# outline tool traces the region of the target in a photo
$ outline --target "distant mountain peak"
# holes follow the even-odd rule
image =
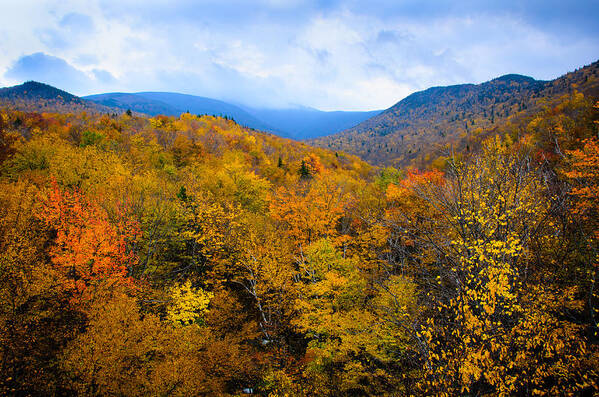
[[[0,89],[0,97],[5,98],[15,98],[17,97],[29,99],[55,99],[59,97],[66,102],[70,102],[83,103],[84,101],[80,98],[67,92],[47,84],[31,80],[19,85]]]
[[[25,82],[21,85],[24,88],[32,89],[43,88],[55,88],[51,86],[50,85],[32,80],[30,80]]]
[[[525,82],[528,83],[536,82],[539,81],[529,76],[517,74],[507,74],[502,76],[501,76],[490,81],[491,82],[505,82],[512,83],[510,82],[523,83]]]
[[[0,88],[0,106],[7,106],[11,108],[27,111],[70,113],[83,111],[90,112],[113,113],[121,113],[122,111],[113,107],[108,107],[86,100],[45,83],[30,80],[16,86]]]

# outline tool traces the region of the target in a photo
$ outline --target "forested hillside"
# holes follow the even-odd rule
[[[114,113],[118,114],[124,111],[114,107],[106,106],[80,98],[65,91],[56,88],[46,84],[33,81],[29,81],[17,86],[0,88],[0,106],[23,111],[52,112],[95,112]]]
[[[86,96],[85,99],[106,106],[112,106],[126,110],[130,109],[136,112],[152,116],[162,115],[171,116],[177,116],[185,112],[190,112],[194,114],[201,114],[232,118],[241,125],[264,131],[277,132],[281,135],[285,135],[263,121],[258,119],[240,107],[218,100],[192,95],[164,92],[140,92],[138,93],[109,93]]]
[[[428,164],[439,156],[448,156],[452,150],[458,152],[467,150],[471,141],[480,141],[490,130],[503,129],[515,119],[532,117],[544,108],[562,100],[562,96],[577,91],[592,97],[599,97],[599,61],[552,81],[538,81],[522,75],[506,75],[479,85],[468,84],[445,87],[436,87],[412,94],[392,107],[352,128],[337,134],[312,140],[313,144],[333,150],[341,150],[358,155],[363,159],[372,163],[402,166]]]
[[[463,395],[591,395],[598,389],[599,369],[597,288],[599,220],[599,103],[575,90],[556,103],[542,108],[527,123],[523,118],[510,129],[482,131],[474,146],[419,171],[375,168],[357,158],[243,128],[232,121],[210,116],[144,117],[90,113],[41,113],[4,110],[0,111],[0,395],[237,395],[248,393],[272,396]],[[537,82],[512,78],[493,84],[522,86],[527,93],[536,92]],[[497,102],[493,116],[522,105],[518,100]]]
[[[305,107],[273,109],[263,108],[254,108],[249,106],[235,105],[218,100],[192,95],[164,92],[141,92],[137,93],[109,93],[86,96],[85,99],[107,106],[120,108],[124,110],[130,109],[134,111],[152,116],[160,115],[177,116],[184,112],[190,112],[194,114],[205,114],[231,118],[242,125],[281,136],[298,140],[314,138],[339,132],[354,126],[367,119],[376,115],[379,111],[366,112],[336,111],[322,111]]]

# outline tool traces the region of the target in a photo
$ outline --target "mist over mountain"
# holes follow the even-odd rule
[[[246,108],[250,113],[281,131],[285,131],[290,136],[296,139],[309,139],[336,133],[352,127],[380,113],[380,111],[322,111],[314,109],[301,107],[303,108],[285,109],[258,109]]]
[[[107,93],[86,96],[81,98],[47,84],[30,81],[18,86],[0,89],[0,101],[5,105],[29,110],[48,111],[86,111],[112,113],[130,110],[141,114],[177,116],[186,112],[227,117],[244,126],[299,140],[308,139],[314,145],[358,155],[364,160],[377,164],[407,165],[448,151],[452,147],[465,147],[467,141],[481,132],[499,127],[517,115],[534,113],[542,103],[576,90],[593,93],[597,92],[598,61],[588,66],[551,81],[544,81],[517,74],[508,74],[481,84],[465,84],[430,88],[410,95],[384,111],[347,112],[343,111],[323,111],[306,107],[283,109],[267,109],[233,104],[211,98],[170,92]]]
[[[171,116],[178,116],[182,113],[189,112],[195,114],[202,114],[222,116],[226,116],[232,118],[240,124],[256,129],[277,133],[281,132],[254,117],[244,110],[234,105],[218,100],[198,96],[175,93],[163,92],[141,92],[137,93],[109,93],[86,96],[85,99],[104,105],[118,107],[122,109],[128,109],[153,116],[160,114]]]
[[[0,0],[0,109],[0,396],[231,396],[363,397],[460,396],[599,396],[599,0],[492,1],[386,0],[175,0],[171,1],[95,0]]]
[[[367,119],[379,113],[379,111],[360,112],[332,111],[322,111],[312,108],[302,107],[287,109],[275,109],[253,108],[249,106],[231,104],[223,101],[199,96],[167,92],[140,92],[138,93],[109,93],[86,96],[84,98],[103,105],[129,109],[150,115],[156,115],[161,114],[175,116],[188,111],[194,114],[220,115],[232,118],[240,124],[256,129],[270,132],[295,139],[308,139],[333,134],[354,126]]]

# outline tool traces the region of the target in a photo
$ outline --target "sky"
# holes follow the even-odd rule
[[[552,79],[599,59],[599,0],[582,1],[568,0],[489,1],[479,0],[346,0],[245,0],[115,0],[0,0],[0,86],[16,85],[28,80],[42,81],[78,95],[108,92],[167,91],[199,95],[252,106],[277,108],[303,106],[326,110],[371,110],[388,108],[409,94],[433,86],[483,82],[508,73],[522,74],[545,80]]]

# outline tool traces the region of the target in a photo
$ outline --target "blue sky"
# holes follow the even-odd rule
[[[351,1],[247,0],[169,1],[95,0],[81,1],[59,0],[0,0],[0,85],[14,85],[32,79],[46,82],[79,95],[112,91],[174,91],[222,99],[259,107],[309,106],[325,110],[367,110],[387,108],[412,92],[433,86],[472,82],[483,82],[506,73],[521,73],[540,79],[551,79],[599,59],[599,1],[510,1],[388,0]]]

